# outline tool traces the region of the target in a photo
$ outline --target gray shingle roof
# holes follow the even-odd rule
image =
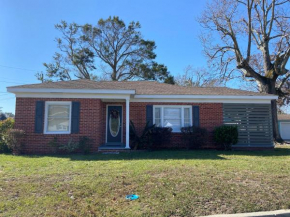
[[[84,79],[80,79],[78,80],[64,81],[33,84],[24,85],[9,87],[10,88],[23,88],[58,89],[92,89],[121,90],[135,90],[136,94],[145,95],[220,95],[255,96],[264,96],[269,94],[260,93],[229,88],[223,87],[183,87],[175,85],[160,83],[153,81],[95,81]]]

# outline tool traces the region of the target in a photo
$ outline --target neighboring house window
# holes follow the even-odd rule
[[[180,132],[181,127],[185,127],[193,125],[192,124],[192,107],[190,106],[153,106],[154,110],[153,115],[154,124],[158,127],[171,127],[173,130],[173,132]]]
[[[71,102],[46,102],[45,105],[45,122],[44,133],[49,134],[69,134],[71,130]]]

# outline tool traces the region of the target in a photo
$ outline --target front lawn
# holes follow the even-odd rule
[[[271,151],[247,152],[235,151],[231,152],[213,151],[165,151],[130,153],[122,153],[118,155],[104,155],[100,154],[90,155],[42,156],[24,156],[0,155],[0,216],[193,216],[226,213],[248,212],[284,209],[290,208],[290,148],[281,147]],[[138,194],[141,198],[133,202],[125,200],[125,195],[133,193]]]

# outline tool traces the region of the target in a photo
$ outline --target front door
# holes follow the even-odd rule
[[[122,141],[122,106],[109,106],[111,105],[107,106],[107,143],[121,143]]]

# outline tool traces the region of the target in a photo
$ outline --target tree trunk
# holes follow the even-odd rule
[[[281,138],[278,126],[278,122],[277,107],[277,101],[275,100],[271,100],[271,106],[272,118],[273,134],[274,140],[280,143],[283,142],[283,139]],[[265,79],[263,83],[261,83],[260,87],[260,91],[265,93],[277,95],[276,91],[275,86],[276,81],[273,79]]]
[[[280,143],[284,141],[283,140],[280,135],[278,124],[277,106],[277,101],[275,100],[271,100],[271,104],[272,116],[273,134],[273,136],[275,140],[276,141]]]
[[[112,71],[111,77],[112,81],[118,81],[117,76],[117,69],[115,68],[111,68],[113,69],[113,73]]]

